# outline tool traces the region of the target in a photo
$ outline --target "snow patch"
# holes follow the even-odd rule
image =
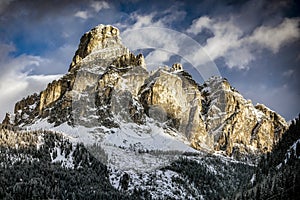
[[[54,163],[60,162],[62,167],[73,169],[74,169],[73,154],[74,151],[71,151],[67,156],[65,151],[62,152],[61,148],[59,147],[55,147],[53,151],[53,152],[50,153],[51,159],[53,164]],[[56,153],[56,158],[54,155],[55,151]]]
[[[293,143],[287,151],[287,153],[285,155],[285,160],[284,158],[283,162],[276,166],[277,169],[280,169],[282,167],[283,163],[285,164],[287,163],[290,158],[291,160],[292,155],[295,158],[300,159],[300,156],[297,157],[297,153],[296,150],[298,142],[300,145],[300,139],[297,140],[297,141]]]

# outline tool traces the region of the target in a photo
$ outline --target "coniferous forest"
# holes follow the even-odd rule
[[[26,132],[3,128],[0,132],[0,199],[128,199],[127,195],[122,194],[112,187],[108,179],[108,174],[107,167],[92,156],[82,144],[73,145],[60,134],[49,131],[30,131]],[[61,162],[50,162],[58,156],[56,151],[60,151],[59,154],[66,157],[62,159],[71,158],[70,155],[72,152],[72,158],[71,167],[66,165],[64,167]],[[36,146],[39,136],[43,136],[43,142],[39,148]]]

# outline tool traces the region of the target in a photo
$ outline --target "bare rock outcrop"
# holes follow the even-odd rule
[[[287,124],[283,118],[277,114],[274,113],[264,106],[260,105],[254,107],[250,100],[245,100],[242,95],[231,86],[227,80],[219,77],[213,77],[204,83],[201,91],[206,100],[202,103],[208,108],[202,114],[205,119],[206,128],[209,135],[214,136],[214,151],[225,151],[227,155],[241,156],[241,154],[256,153],[264,153],[270,151],[275,143],[276,143],[283,133],[287,128]]]
[[[10,114],[8,113],[7,112],[1,124],[4,125],[12,125],[11,118]]]
[[[212,140],[208,134],[207,134],[203,120],[200,114],[202,110],[202,105],[201,103],[202,97],[196,82],[190,80],[192,77],[185,72],[181,73],[176,70],[174,70],[174,65],[172,69],[162,68],[158,70],[150,76],[145,85],[141,88],[140,97],[140,101],[143,105],[148,115],[153,118],[165,121],[171,126],[175,128],[191,141],[193,146],[200,148],[210,148]],[[182,70],[182,66],[180,66],[180,71]]]
[[[22,100],[18,102],[15,104],[14,113],[14,124],[16,125],[25,124],[29,124],[33,122],[36,116],[38,116],[39,112],[39,101],[40,95],[39,95],[35,93],[34,94],[22,99]]]

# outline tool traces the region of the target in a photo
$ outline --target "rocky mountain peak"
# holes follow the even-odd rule
[[[171,73],[172,72],[182,71],[183,69],[183,68],[182,64],[178,63],[174,63],[170,69]]]
[[[232,87],[227,79],[223,77],[218,76],[214,76],[212,77],[211,77],[207,80],[205,81],[203,85],[207,90],[209,89],[214,91],[219,90],[234,90],[234,88]]]
[[[45,119],[56,126],[66,123],[72,127],[79,125],[91,128],[99,127],[114,128],[122,128],[123,123],[132,125],[131,131],[137,134],[148,132],[145,127],[159,126],[164,128],[164,133],[168,135],[171,131],[173,135],[179,135],[195,149],[221,152],[229,156],[242,157],[251,154],[264,153],[271,150],[287,128],[287,124],[281,116],[262,105],[254,106],[250,100],[246,100],[236,89],[231,86],[227,79],[220,77],[211,77],[200,86],[179,62],[169,67],[162,67],[150,73],[147,70],[143,54],[135,55],[121,43],[118,29],[109,25],[99,25],[83,35],[67,74],[60,79],[48,84],[47,88],[39,94],[31,95],[15,104],[14,124],[20,126],[27,126],[36,122],[41,119]],[[147,124],[150,119],[156,121],[156,126]]]
[[[81,37],[79,46],[74,56],[71,64],[70,65],[69,71],[70,71],[87,56],[92,53],[95,52],[110,48],[122,46],[119,35],[120,34],[119,29],[110,25],[105,25],[101,24],[87,32]]]
[[[2,122],[3,125],[12,125],[11,119],[11,115],[8,113],[7,112]]]

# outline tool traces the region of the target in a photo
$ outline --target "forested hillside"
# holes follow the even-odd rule
[[[60,134],[49,131],[20,131],[1,127],[0,132],[0,199],[129,199],[126,195],[122,194],[114,188],[109,183],[107,167],[92,156],[82,144],[73,145]]]

